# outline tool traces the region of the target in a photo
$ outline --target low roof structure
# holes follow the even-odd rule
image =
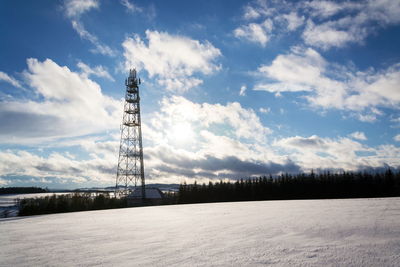
[[[145,188],[145,195],[146,199],[162,199],[164,196],[162,192],[157,188]],[[137,187],[132,193],[128,195],[128,198],[141,199],[142,197],[142,191],[141,187]]]

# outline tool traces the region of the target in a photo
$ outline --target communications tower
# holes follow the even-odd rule
[[[121,134],[117,172],[116,183],[116,194],[120,196],[122,195],[127,196],[132,190],[132,186],[136,191],[140,182],[141,197],[145,200],[145,179],[144,174],[143,151],[141,125],[139,87],[141,81],[137,77],[136,70],[132,68],[129,72],[129,76],[125,81],[126,88],[123,117],[121,128]]]

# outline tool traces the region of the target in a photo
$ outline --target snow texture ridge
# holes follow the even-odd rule
[[[400,198],[371,199],[311,200],[246,202],[161,206],[82,212],[4,219],[0,221],[0,266],[169,266],[262,266],[266,265],[285,266],[400,266]]]

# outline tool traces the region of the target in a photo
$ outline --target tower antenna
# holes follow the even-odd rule
[[[144,168],[142,139],[139,90],[140,81],[137,77],[136,69],[131,69],[129,72],[129,76],[125,81],[126,88],[123,117],[121,128],[121,135],[119,152],[117,173],[116,182],[116,195],[122,196],[120,195],[126,196],[132,192],[132,185],[136,191],[139,183],[141,186],[141,195],[143,200],[146,198]]]

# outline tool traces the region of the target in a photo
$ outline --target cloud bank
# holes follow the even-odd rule
[[[164,87],[169,91],[182,93],[196,86],[200,85],[203,81],[194,74],[210,75],[216,72],[221,68],[216,63],[217,58],[221,56],[220,50],[216,48],[208,41],[202,42],[182,36],[172,35],[162,32],[146,30],[146,34],[147,44],[138,34],[132,38],[128,37],[123,43],[126,69],[136,66],[139,70],[142,69],[146,70],[151,78],[155,78],[160,86]]]
[[[28,69],[24,73],[25,82],[35,91],[37,98],[33,100],[14,99],[3,101],[0,107],[0,123],[5,126],[0,128],[0,143],[37,143],[53,141],[61,138],[74,137],[103,132],[109,129],[114,129],[118,127],[118,122],[121,117],[122,107],[121,102],[103,94],[99,85],[88,78],[86,74],[81,75],[72,71],[66,67],[60,66],[49,58],[42,62],[32,58],[27,60]]]
[[[294,47],[290,53],[277,56],[270,65],[262,65],[258,68],[258,72],[264,79],[256,84],[254,90],[261,90],[273,93],[292,92],[303,92],[305,98],[311,106],[324,109],[337,109],[357,112],[359,120],[370,121],[374,121],[377,116],[382,115],[378,108],[383,107],[398,109],[400,106],[400,92],[397,87],[400,82],[400,64],[395,64],[383,70],[377,71],[371,68],[365,71],[358,70],[342,65],[334,64],[327,61],[315,50],[311,48],[306,49]]]
[[[247,4],[244,8],[242,17],[245,23],[237,28],[233,32],[234,36],[252,42],[257,43],[265,47],[271,36],[278,36],[286,34],[293,31],[300,31],[304,44],[317,48],[325,50],[333,48],[340,48],[352,43],[362,44],[367,37],[375,32],[379,29],[400,23],[399,15],[400,11],[400,3],[396,1],[380,0],[348,1],[304,0],[295,2],[267,0],[258,0]]]

